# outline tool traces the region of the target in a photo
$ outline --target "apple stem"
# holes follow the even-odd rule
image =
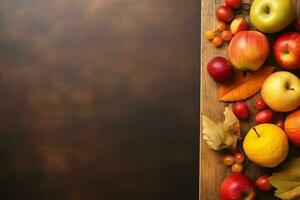
[[[266,14],[270,14],[270,10],[269,6],[266,6],[265,8],[265,12]]]
[[[286,48],[283,52],[283,54],[289,54],[289,51],[287,46]]]
[[[253,129],[257,135],[259,138],[260,136],[255,127]]]
[[[288,88],[288,90],[294,90],[294,88]]]

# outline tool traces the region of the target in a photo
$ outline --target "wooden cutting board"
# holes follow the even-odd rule
[[[200,91],[201,95],[200,100],[201,103],[200,108],[200,113],[206,115],[212,119],[218,121],[222,121],[224,108],[227,104],[218,101],[219,87],[209,76],[206,69],[207,63],[213,58],[217,56],[223,56],[228,58],[227,53],[227,43],[220,48],[215,48],[211,42],[207,41],[204,35],[205,31],[210,30],[215,30],[216,25],[218,22],[215,16],[215,9],[219,6],[224,4],[224,0],[202,0],[201,7],[201,82]],[[201,134],[200,157],[200,200],[215,200],[219,199],[219,189],[220,185],[226,176],[230,174],[230,169],[225,167],[223,164],[222,159],[226,152],[217,152],[210,149],[208,147],[203,141]],[[249,162],[245,167],[245,174],[255,181],[261,174],[272,174],[272,172],[278,170],[278,168],[270,169],[259,167]],[[252,106],[254,102],[260,95],[256,95],[246,101],[251,109],[251,118],[246,122],[242,122],[245,129],[242,133],[244,135],[251,126],[254,125],[253,121],[257,112]],[[271,200],[278,199],[274,197],[274,191],[268,192],[263,192],[257,191],[257,200]],[[291,146],[288,161],[295,157],[300,156],[299,151],[293,146]],[[295,6],[297,9],[296,15],[300,16],[300,1],[294,0]],[[277,65],[271,55],[267,62],[268,65]],[[269,40],[273,42],[278,35],[268,35]],[[274,123],[279,118],[284,117],[276,113]],[[201,122],[200,124],[200,135],[202,131]],[[244,3],[250,3],[250,1],[244,1]],[[239,146],[243,145],[240,141]]]

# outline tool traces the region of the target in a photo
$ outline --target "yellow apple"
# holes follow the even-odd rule
[[[300,81],[297,76],[289,72],[284,71],[280,71],[270,75],[265,81],[262,87],[261,94],[264,101],[269,107],[275,111],[282,112],[288,112],[293,110],[297,108],[300,104]]]
[[[279,127],[273,124],[260,124],[250,129],[244,140],[243,145],[244,150],[248,158],[253,162],[261,166],[271,168],[275,167],[284,161],[287,157],[289,148],[288,139],[284,131]]]
[[[254,0],[251,6],[250,13],[250,19],[253,25],[259,30],[266,33],[274,33],[282,30],[288,26],[292,21],[294,17],[294,8],[292,0]]]

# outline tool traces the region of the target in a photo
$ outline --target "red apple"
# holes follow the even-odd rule
[[[239,8],[241,5],[241,0],[225,0],[225,4],[230,7],[230,8],[235,9]]]
[[[270,191],[272,189],[272,185],[269,180],[269,176],[265,175],[264,175],[260,177],[259,177],[256,182],[256,185],[260,190],[265,191]]]
[[[260,98],[258,99],[257,99],[255,103],[255,107],[259,110],[265,109],[267,106],[263,100],[264,99]]]
[[[264,63],[268,56],[269,52],[269,44],[268,40],[265,35],[259,32],[255,31],[241,31],[234,35],[230,43],[228,48],[228,52],[230,60],[234,67],[240,70],[248,70],[255,71],[261,67]]]
[[[300,34],[296,32],[290,32],[282,35],[278,38],[276,40],[274,46],[274,56],[277,62],[283,67],[290,70],[295,69],[300,69]]]
[[[233,112],[237,118],[241,120],[246,119],[247,119],[250,113],[248,106],[245,102],[238,102],[234,104],[233,107]]]
[[[266,109],[261,111],[256,115],[255,120],[257,124],[270,123],[272,122],[273,118],[273,111],[269,109]]]
[[[234,13],[232,9],[230,7],[226,6],[219,6],[216,10],[215,12],[216,16],[218,19],[219,20],[225,22],[230,22],[232,21],[234,17]]]
[[[297,110],[289,114],[285,120],[284,129],[288,137],[291,142],[299,147],[300,147],[300,109]]]
[[[233,35],[234,35],[239,32],[244,31],[248,29],[248,24],[246,20],[241,17],[239,17],[235,18],[231,23],[230,26],[230,30]]]
[[[254,200],[256,195],[256,193],[253,185],[250,179],[246,176],[242,174],[238,173],[233,173],[233,174],[227,177],[223,182],[220,188],[220,199],[223,200],[242,200],[240,199]]]
[[[296,32],[300,33],[300,17],[299,17],[295,19],[293,25],[294,23],[294,28]]]
[[[209,74],[215,81],[219,82],[223,82],[225,81],[231,76],[232,72],[232,67],[231,63],[225,58],[220,56],[218,57],[216,57],[210,61],[207,65],[207,70]]]

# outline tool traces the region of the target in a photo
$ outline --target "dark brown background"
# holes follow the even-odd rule
[[[0,7],[0,137],[0,200],[49,200],[112,200],[127,199],[136,200],[192,200],[198,198],[198,181],[199,105],[199,14],[200,2],[196,0],[0,0]]]

